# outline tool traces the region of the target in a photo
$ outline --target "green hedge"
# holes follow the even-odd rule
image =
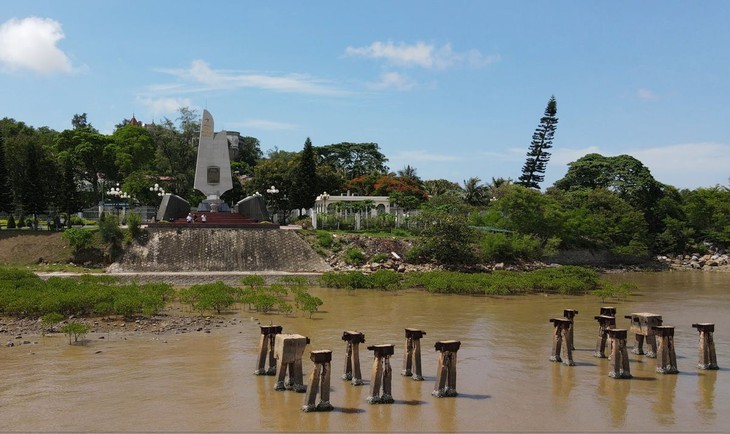
[[[582,294],[601,288],[602,282],[597,272],[582,267],[564,266],[563,267],[549,268],[528,272],[517,272],[501,271],[490,273],[480,273],[472,274],[443,271],[417,272],[401,274],[388,270],[380,270],[369,275],[357,271],[324,273],[320,280],[321,286],[335,288],[365,289],[420,288],[433,293],[484,295],[505,295],[536,292],[568,294],[573,295]]]

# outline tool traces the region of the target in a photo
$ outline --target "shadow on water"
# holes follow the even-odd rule
[[[427,403],[426,401],[418,400],[395,400],[395,404],[402,404],[410,406],[414,406],[423,405]]]
[[[636,381],[647,381],[651,382],[653,381],[657,381],[657,378],[655,377],[644,377],[634,376],[630,379]]]
[[[455,397],[458,398],[463,398],[475,400],[483,400],[490,399],[491,395],[472,394],[468,394],[458,393],[459,394]]]
[[[367,411],[365,409],[361,408],[337,408],[337,407],[333,409],[333,412],[337,412],[345,414],[359,414],[364,413]]]

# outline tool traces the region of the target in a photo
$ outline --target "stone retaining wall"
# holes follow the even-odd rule
[[[264,272],[268,271],[320,273],[331,270],[330,266],[298,235],[293,231],[256,229],[205,228],[147,228],[147,235],[143,241],[134,243],[128,247],[119,261],[110,267],[110,273],[135,272]]]
[[[267,285],[276,283],[281,279],[287,276],[298,276],[306,278],[311,285],[318,285],[320,274],[306,273],[234,273],[212,272],[200,273],[202,272],[160,273],[115,273],[112,275],[128,282],[134,282],[141,284],[159,282],[168,283],[174,286],[185,287],[200,284],[212,283],[220,281],[228,285],[236,286],[241,284],[241,280],[247,275],[256,274],[264,278]],[[50,275],[41,277],[50,277]]]

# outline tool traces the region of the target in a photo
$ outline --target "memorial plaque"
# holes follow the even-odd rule
[[[220,182],[220,168],[215,166],[212,166],[207,168],[207,183],[210,184],[219,184]]]

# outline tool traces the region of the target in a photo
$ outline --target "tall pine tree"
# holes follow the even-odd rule
[[[533,134],[532,141],[527,153],[527,158],[522,170],[522,174],[518,179],[517,183],[526,187],[531,188],[540,189],[539,183],[543,181],[546,166],[551,154],[546,151],[552,147],[552,143],[558,120],[556,116],[557,110],[557,106],[555,97],[551,96],[539,125]]]
[[[4,137],[0,133],[0,212],[5,212],[9,213],[13,211],[14,208],[13,203],[13,196],[8,175],[6,163],[4,141]]]
[[[317,194],[316,155],[310,138],[307,138],[301,155],[299,163],[295,170],[290,198],[292,207],[298,209],[300,217],[302,209],[308,209],[313,206]]]

